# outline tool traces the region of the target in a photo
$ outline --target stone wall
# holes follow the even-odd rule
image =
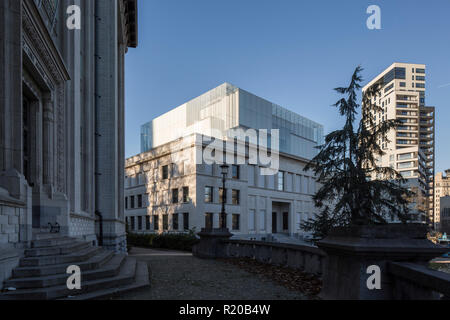
[[[32,233],[32,210],[29,205],[31,202],[31,194],[29,186],[25,189],[20,200],[11,196],[8,191],[0,187],[0,249],[11,248],[24,248],[31,241]]]
[[[224,257],[235,258],[247,258],[254,259],[263,263],[302,270],[302,271],[318,275],[322,275],[324,270],[325,253],[316,247],[310,246],[287,244],[249,241],[237,240],[225,240],[221,249]]]
[[[70,218],[69,227],[69,234],[71,237],[82,238],[89,241],[97,241],[97,237],[95,231],[95,219],[88,216],[86,216],[71,214]]]
[[[0,224],[1,228],[0,233],[0,245],[16,245],[19,241],[19,224],[20,210],[25,210],[21,208],[3,205],[0,205]]]

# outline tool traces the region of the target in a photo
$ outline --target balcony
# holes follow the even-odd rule
[[[415,112],[399,111],[397,111],[397,116],[408,117],[412,117],[416,118],[417,117],[417,113]]]
[[[397,139],[396,143],[398,144],[396,145],[417,145],[417,142],[411,140]]]
[[[433,132],[433,128],[425,127],[421,127],[420,130],[422,132],[431,132],[429,133]]]
[[[433,121],[421,120],[420,123],[421,126],[425,126],[428,127],[433,126]]]

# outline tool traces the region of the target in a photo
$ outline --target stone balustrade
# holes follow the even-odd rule
[[[231,234],[218,230],[208,231],[203,229],[200,235],[200,241],[193,249],[193,255],[203,258],[246,258],[253,259],[262,263],[297,269],[320,276],[324,285],[319,296],[323,299],[354,300],[370,300],[447,299],[450,295],[450,274],[433,270],[427,267],[429,261],[443,254],[447,249],[432,243],[426,238],[426,226],[421,224],[408,224],[410,225],[357,226],[350,228],[337,228],[326,238],[318,242],[318,247],[313,246],[230,239]],[[367,283],[373,275],[371,269],[374,265],[378,271],[376,275],[380,280],[380,288],[372,288]]]
[[[222,240],[217,244],[216,257],[227,258],[250,258],[262,263],[302,270],[302,271],[320,276],[323,272],[324,265],[326,254],[321,250],[313,246],[289,244],[242,240],[230,240]]]
[[[439,271],[433,270],[424,265],[409,263],[392,262],[388,264],[388,271],[391,277],[393,284],[393,298],[397,300],[429,300],[450,299],[450,274]]]

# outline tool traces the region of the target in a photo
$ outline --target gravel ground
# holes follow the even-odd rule
[[[137,248],[132,248],[130,255],[148,263],[151,273],[151,287],[124,295],[120,300],[254,300],[301,300],[308,299],[306,295],[298,291],[291,290],[261,275],[250,273],[235,265],[218,261],[206,260],[195,258],[190,253]]]

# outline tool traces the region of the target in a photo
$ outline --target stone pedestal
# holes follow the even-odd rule
[[[193,255],[200,258],[213,259],[218,258],[222,258],[226,256],[223,251],[224,247],[221,243],[222,240],[228,240],[232,235],[228,229],[204,229],[198,234],[200,237],[200,242],[193,247]]]
[[[393,299],[393,282],[387,269],[389,262],[410,262],[425,265],[432,259],[444,253],[445,249],[434,244],[426,238],[427,226],[422,224],[410,224],[406,225],[393,224],[380,226],[358,226],[346,228],[339,228],[335,230],[326,238],[316,244],[327,253],[323,278],[323,288],[320,295],[322,299],[355,300],[376,300]],[[378,266],[380,271],[381,289],[368,289],[367,280],[375,273],[367,269],[371,266]]]

